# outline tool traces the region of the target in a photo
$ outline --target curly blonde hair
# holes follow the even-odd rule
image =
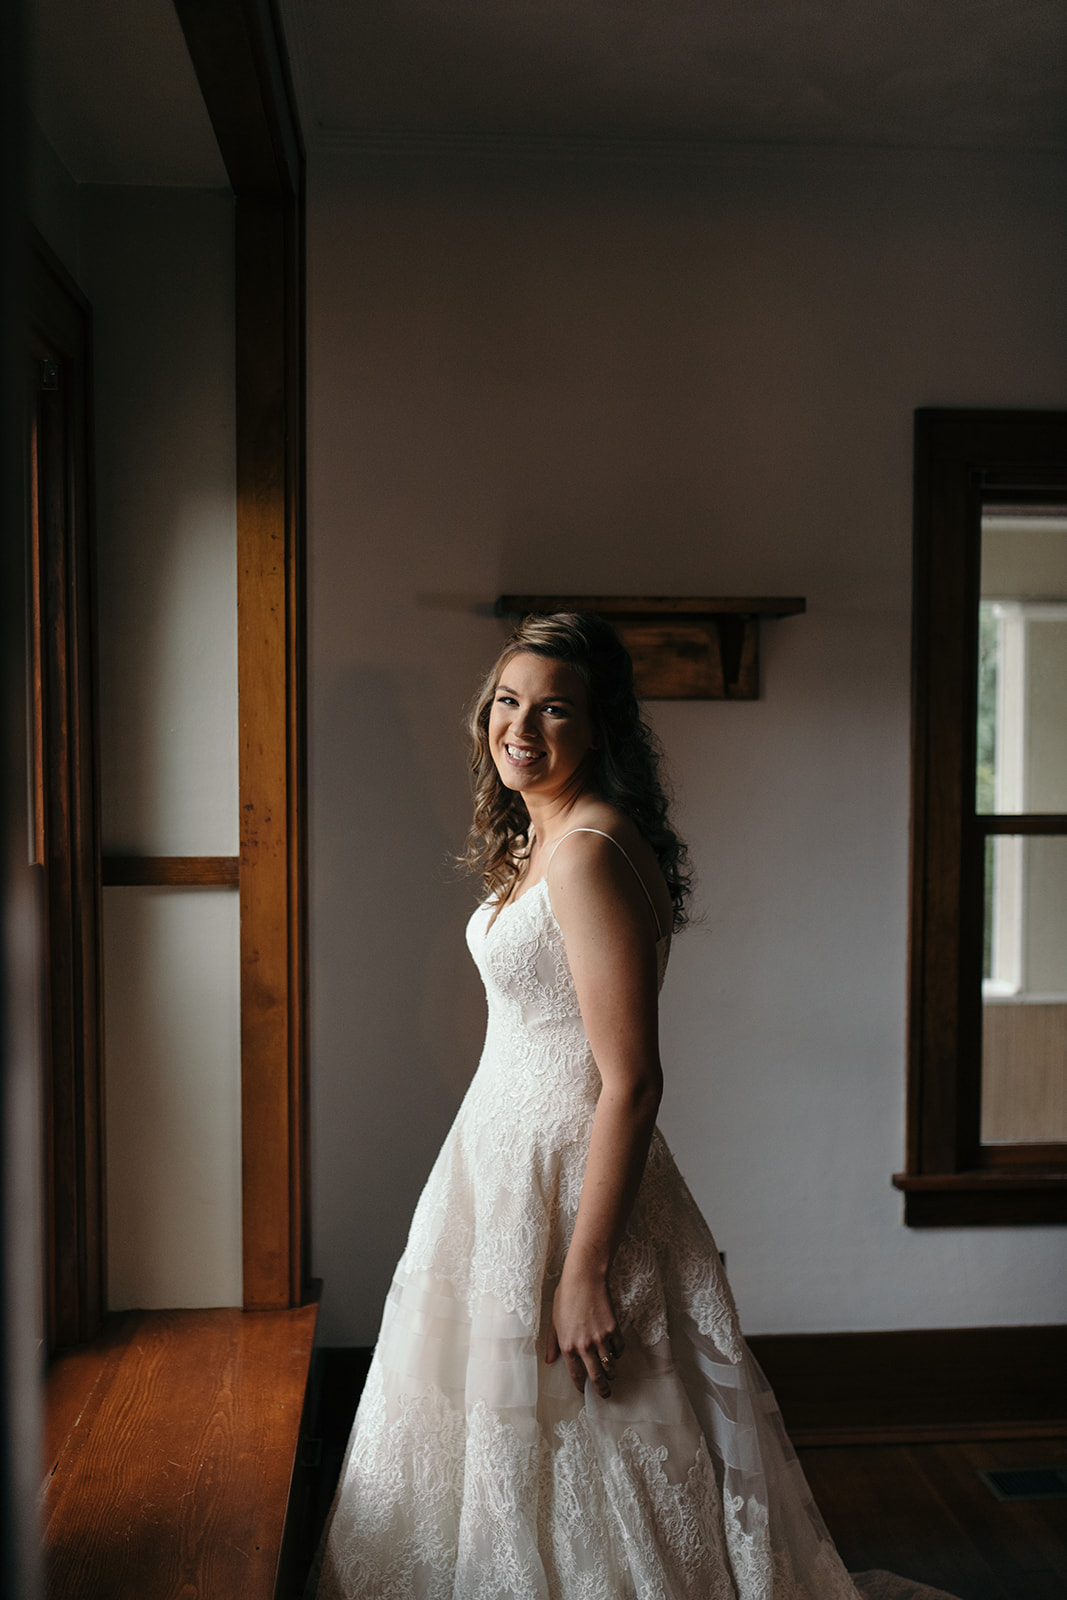
[[[668,800],[659,774],[660,752],[652,732],[642,718],[635,693],[631,658],[612,626],[594,614],[527,615],[509,639],[472,703],[469,719],[474,814],[461,864],[482,877],[488,897],[496,904],[504,903],[529,853],[529,816],[522,798],[502,784],[490,751],[488,729],[492,703],[504,665],[517,654],[528,653],[567,663],[575,669],[585,684],[596,746],[587,755],[590,790],[631,819],[655,853],[672,898],[674,931],[687,923],[686,902],[692,886],[686,846],[668,823]]]

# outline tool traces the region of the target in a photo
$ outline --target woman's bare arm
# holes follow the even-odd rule
[[[608,1290],[608,1275],[643,1174],[662,1089],[658,1042],[658,981],[655,936],[649,904],[634,873],[613,843],[592,833],[566,839],[553,860],[549,889],[553,910],[562,931],[584,1023],[603,1084],[593,1123],[580,1203],[573,1235],[555,1300],[546,1356],[550,1362],[562,1353],[576,1386],[582,1391],[587,1377],[605,1397],[623,1343]]]

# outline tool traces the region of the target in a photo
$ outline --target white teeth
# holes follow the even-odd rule
[[[514,760],[529,761],[535,759],[537,753],[529,749],[515,746],[507,743],[505,747],[509,756]]]

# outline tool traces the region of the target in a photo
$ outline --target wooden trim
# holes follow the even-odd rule
[[[287,433],[286,516],[291,533],[287,566],[287,668],[286,672],[289,1021],[289,1139],[290,1304],[299,1305],[321,1293],[321,1281],[311,1279],[311,1242],[308,951],[307,885],[308,881],[307,709],[306,456],[306,222],[302,151],[296,150],[295,202],[286,215],[286,248],[288,267],[285,367],[290,398],[286,420]],[[295,105],[291,82],[285,79],[290,106]],[[287,74],[289,60],[282,52],[278,58]],[[295,137],[298,126],[294,110],[292,122]]]
[[[1067,1192],[1035,1185],[987,1189],[960,1173],[963,1183],[945,1189],[909,1191],[905,1194],[904,1221],[908,1227],[965,1227],[978,1226],[1005,1227],[1062,1226],[1067,1224]]]
[[[45,938],[46,1312],[48,1348],[90,1338],[99,1326],[105,1303],[105,1230],[100,857],[94,637],[94,585],[91,510],[91,321],[85,299],[42,241],[34,241],[30,287],[31,418],[34,443],[31,539],[39,545],[31,569],[37,585],[31,610],[39,633],[30,668],[40,680],[32,694],[36,817],[32,835],[41,854]],[[46,387],[42,385],[41,359],[51,363]]]
[[[1005,1165],[947,1173],[916,1174],[898,1173],[893,1176],[893,1185],[904,1192],[942,1192],[978,1189],[988,1192],[1015,1190],[1067,1190],[1067,1172],[1060,1170],[1021,1171],[1018,1167],[1009,1168]],[[1000,1148],[1012,1150],[1016,1147],[1006,1146]]]
[[[236,197],[297,198],[303,193],[304,155],[285,49],[275,7],[270,0],[176,0],[176,8],[207,110]]]
[[[1067,1142],[1035,1142],[1023,1144],[986,1144],[980,1147],[981,1164],[984,1169],[1027,1169],[1035,1167],[1043,1168],[1067,1182]]]
[[[165,886],[238,888],[239,880],[239,857],[185,856],[170,857],[105,855],[102,860],[102,883],[106,887]]]
[[[1037,1326],[755,1336],[748,1341],[775,1392],[794,1445],[821,1445],[929,1442],[958,1440],[1059,1437],[1067,1430],[1067,1327]]]
[[[1062,1437],[1067,1431],[1067,1326],[1008,1327],[770,1335],[749,1336],[748,1344],[774,1390],[791,1440],[797,1447]],[[372,1352],[368,1347],[319,1351],[323,1378],[320,1431],[335,1430],[342,1443],[363,1383]]]
[[[283,264],[279,234],[280,208],[271,201],[239,200],[237,219],[238,280],[242,289],[237,316],[237,473],[238,479],[239,747],[242,884],[241,902],[243,1173],[245,1306],[260,1307],[290,1302],[289,1000],[288,795],[286,664],[286,559],[285,450],[275,384],[277,369],[283,365]]]
[[[1013,500],[1067,486],[1067,413],[952,411],[916,412],[912,731],[912,777],[907,1154],[905,1179],[949,1174],[955,1181],[949,1186],[920,1187],[894,1179],[907,1195],[905,1218],[909,1225],[1016,1224],[1065,1221],[1058,1191],[1027,1182],[992,1188],[983,1179],[991,1166],[1033,1164],[1027,1146],[1007,1146],[993,1158],[980,1142],[982,849],[989,833],[1059,833],[1062,817],[994,818],[974,815],[977,629],[982,504],[988,499]]]
[[[236,198],[236,397],[243,1243],[245,1307],[270,1308],[299,1303],[306,1291],[308,1223],[306,1036],[306,920],[304,622],[304,379],[303,154],[278,20],[268,0],[177,0],[179,19]]]
[[[983,1422],[969,1423],[877,1425],[835,1428],[789,1428],[789,1438],[796,1449],[850,1447],[857,1445],[895,1445],[985,1442],[1027,1439],[1062,1439],[1067,1429],[1064,1419],[1048,1422],[1032,1419],[1019,1422]]]
[[[952,1173],[894,1174],[893,1185],[905,1194],[905,1220],[908,1226],[952,1226],[982,1224],[992,1226],[1033,1225],[1053,1225],[1067,1222],[1067,1168],[1062,1163],[1055,1169],[1026,1168],[1018,1164],[1009,1168],[1005,1162]],[[984,1147],[1007,1157],[1026,1146]],[[1058,1147],[1034,1147],[1044,1153]]]
[[[1056,836],[1067,833],[1067,815],[1056,813],[1049,814],[979,815],[974,818],[974,827],[981,837],[1009,835]]]

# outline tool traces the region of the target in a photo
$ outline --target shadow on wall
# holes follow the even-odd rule
[[[462,821],[455,833],[441,820],[448,798],[461,782],[462,751],[452,728],[421,727],[409,708],[437,700],[430,686],[420,695],[396,672],[359,665],[345,671],[318,700],[323,709],[312,758],[312,989],[315,1120],[316,1239],[322,1263],[341,1250],[354,1263],[349,1282],[359,1284],[366,1300],[386,1293],[371,1262],[393,1260],[402,1247],[412,1208],[477,1061],[485,1025],[480,986],[463,938],[463,927],[477,897],[476,885],[453,870],[449,860],[462,842]],[[370,1228],[377,1238],[368,1246],[363,1236]]]

